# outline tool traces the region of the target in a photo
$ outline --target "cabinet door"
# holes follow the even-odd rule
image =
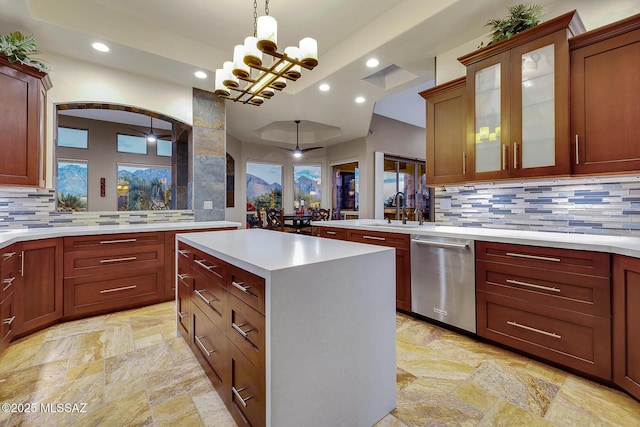
[[[640,29],[633,31],[573,50],[571,54],[571,130],[573,153],[571,160],[573,173],[582,174],[633,171],[640,169],[640,129],[637,122],[640,117],[640,106],[638,99],[640,88]],[[638,22],[640,18],[636,18],[636,27]]]
[[[467,123],[467,131],[468,145],[475,147],[472,158],[475,174],[475,179],[494,179],[507,178],[509,174],[509,122],[510,106],[509,85],[510,55],[508,51],[473,64],[467,67],[467,84],[469,96],[467,102],[467,114],[470,119]]]
[[[407,312],[411,312],[411,277],[410,273],[411,269],[411,262],[410,251],[405,249],[396,249],[396,308]]]
[[[467,143],[465,135],[466,99],[466,90],[465,79],[461,78],[419,93],[426,101],[427,124],[426,129],[426,149],[427,157],[426,161],[427,181],[428,185],[463,182],[471,179],[470,173],[474,169],[468,165],[467,152]]]
[[[640,259],[615,255],[613,261],[613,378],[615,383],[640,400],[640,312],[638,308],[640,304]]]
[[[0,58],[0,113],[0,148],[2,152],[0,159],[0,184],[35,186],[40,183],[40,136],[43,129],[40,122],[41,116],[39,103],[41,94],[42,85],[34,68],[15,64],[9,64],[5,59]]]
[[[569,173],[569,122],[568,118],[569,96],[567,78],[569,74],[569,63],[568,44],[564,30],[560,31],[515,48],[511,51],[511,108],[510,122],[511,175],[516,177],[553,175]]]
[[[16,302],[16,318],[15,333],[17,337],[50,325],[61,319],[63,303],[62,292],[63,284],[62,247],[62,238],[25,242],[20,244],[21,258],[20,281],[15,290]]]

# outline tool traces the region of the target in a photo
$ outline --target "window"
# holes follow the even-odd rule
[[[359,199],[359,176],[358,163],[355,162],[333,166],[333,207],[334,211],[345,210],[358,211]]]
[[[119,152],[137,154],[147,154],[147,140],[143,137],[134,136],[122,134],[117,134],[117,151]]]
[[[294,181],[293,185],[294,195],[294,204],[296,207],[300,205],[307,207],[319,208],[321,204],[321,166],[294,166]]]
[[[86,162],[60,160],[58,163],[58,190],[57,194],[59,211],[87,211],[87,199],[88,189],[87,185],[88,167]]]
[[[383,176],[384,182],[383,190],[384,194],[384,217],[392,219],[401,219],[401,215],[398,215],[402,206],[406,206],[406,212],[409,219],[413,220],[415,208],[422,210],[424,219],[429,218],[429,190],[425,183],[425,167],[424,163],[416,160],[397,158],[390,156],[385,156],[384,161],[384,172]],[[399,207],[395,200],[395,196],[398,192],[402,193],[404,198]]]
[[[248,162],[246,170],[247,211],[255,211],[256,209],[275,208],[282,208],[282,177],[283,169],[282,165],[255,163]]]
[[[88,130],[84,129],[78,129],[62,127],[58,127],[58,147],[64,147],[86,149],[88,148]]]
[[[156,143],[156,156],[171,157],[172,155],[172,144],[171,140],[168,140],[158,139]]]
[[[153,210],[159,210],[170,209],[171,205],[171,168],[167,167],[136,165],[130,165],[118,164],[117,169],[117,210],[122,211]]]

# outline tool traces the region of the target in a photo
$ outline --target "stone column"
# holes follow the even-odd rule
[[[224,220],[226,193],[225,183],[226,167],[226,113],[224,100],[207,91],[193,88],[193,128],[191,149],[192,180],[189,184],[190,199],[193,200],[193,208],[196,221]]]

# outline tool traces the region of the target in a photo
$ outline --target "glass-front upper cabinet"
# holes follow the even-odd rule
[[[467,67],[467,150],[473,154],[474,180],[482,180],[557,175],[568,174],[570,170],[569,157],[569,61],[568,38],[585,30],[577,14],[573,11],[520,33],[507,40],[493,44],[458,59]]]

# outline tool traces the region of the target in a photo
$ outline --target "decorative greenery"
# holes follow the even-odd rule
[[[25,36],[18,31],[5,35],[0,35],[0,53],[5,54],[8,58],[9,62],[17,62],[34,67],[41,71],[45,71],[49,70],[49,66],[44,61],[31,57],[31,55],[36,55],[39,53],[36,48],[36,42],[33,35]]]
[[[58,210],[67,212],[72,211],[86,211],[86,202],[80,196],[70,193],[66,194],[62,193],[58,193]]]
[[[507,39],[518,33],[535,26],[540,23],[543,13],[542,6],[535,4],[518,4],[508,8],[510,14],[504,18],[496,19],[492,19],[484,26],[490,26],[492,29],[491,39],[487,45],[491,45],[492,43]],[[483,47],[484,43],[479,46]]]

